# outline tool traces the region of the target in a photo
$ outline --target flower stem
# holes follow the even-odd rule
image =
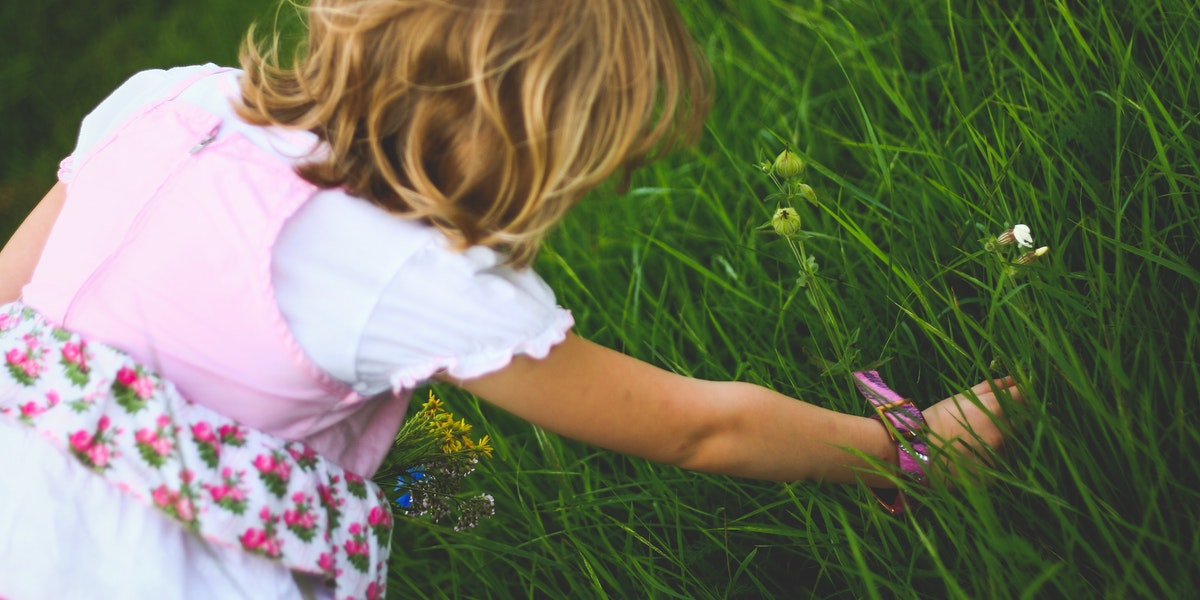
[[[798,262],[806,284],[807,293],[813,306],[819,314],[826,335],[832,343],[836,360],[840,363],[845,358],[847,350],[844,346],[845,339],[819,280],[811,268],[811,263],[801,241],[788,237],[787,242]],[[824,360],[818,348],[817,355]]]

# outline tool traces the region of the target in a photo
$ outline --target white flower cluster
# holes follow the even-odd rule
[[[1007,246],[1015,243],[1018,248],[1027,248],[1032,249],[1022,254],[1014,260],[1015,264],[1022,265],[1029,265],[1049,252],[1049,246],[1043,246],[1033,249],[1034,245],[1031,229],[1027,224],[1016,224],[1010,229],[997,236],[992,244],[996,246]]]

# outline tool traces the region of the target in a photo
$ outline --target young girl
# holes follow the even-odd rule
[[[209,65],[139,73],[84,119],[75,151],[62,162],[59,179],[0,254],[0,418],[0,597],[234,598],[382,596],[391,519],[386,500],[369,480],[398,430],[413,388],[432,379],[450,382],[546,429],[598,446],[690,469],[783,481],[816,480],[889,486],[871,461],[888,461],[922,481],[930,450],[960,443],[974,449],[1000,444],[1000,397],[1021,398],[1011,380],[986,382],[921,412],[893,393],[872,373],[859,374],[860,387],[877,409],[879,420],[832,412],[749,384],[688,379],[604,348],[571,333],[573,319],[529,266],[544,235],[588,190],[696,137],[709,104],[707,67],[670,0],[312,0],[307,46],[291,68],[249,43],[238,71]]]

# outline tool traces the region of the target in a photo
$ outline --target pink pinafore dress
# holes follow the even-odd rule
[[[291,335],[275,301],[271,280],[271,249],[285,221],[317,190],[294,173],[292,166],[235,135],[217,138],[222,119],[175,98],[192,80],[132,116],[86,156],[77,156],[65,206],[21,302],[0,306],[0,423],[0,435],[18,428],[51,447],[90,482],[100,481],[177,525],[181,533],[223,549],[260,557],[329,586],[326,594],[340,599],[383,596],[393,514],[380,488],[355,472],[371,472],[375,465],[355,458],[354,446],[393,436],[405,409],[405,402],[362,398],[348,386],[333,380],[308,360]]]

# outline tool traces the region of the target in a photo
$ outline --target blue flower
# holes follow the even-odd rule
[[[397,485],[393,491],[398,492],[425,478],[425,473],[415,467],[407,470],[406,473],[397,477]],[[412,506],[413,501],[411,493],[406,493],[395,500],[398,507],[407,509]]]

